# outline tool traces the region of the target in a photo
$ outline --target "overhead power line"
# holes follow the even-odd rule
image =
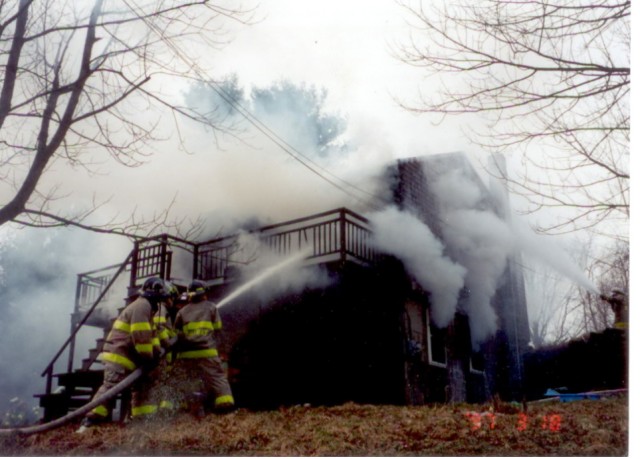
[[[222,88],[220,84],[209,78],[197,63],[189,58],[169,39],[164,42],[173,52],[179,58],[195,72],[202,82],[212,90],[240,115],[279,148],[307,169],[331,185],[369,207],[379,211],[385,203],[382,198],[357,186],[338,176],[316,162],[293,146],[247,109],[232,96]],[[124,0],[125,4],[161,39],[163,39],[163,31],[145,17],[138,13],[139,7],[135,0]]]

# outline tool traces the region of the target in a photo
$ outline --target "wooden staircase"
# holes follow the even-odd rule
[[[109,326],[103,329],[103,337],[96,339],[96,346],[88,351],[88,356],[82,360],[80,368],[67,373],[57,373],[53,375],[57,381],[57,388],[54,392],[34,395],[40,400],[40,407],[44,409],[43,421],[47,422],[60,417],[90,402],[103,380],[103,373],[102,364],[98,359],[115,318],[109,320]],[[126,413],[129,401],[127,397],[121,394],[116,399],[116,406],[120,407],[120,418],[122,419]],[[123,307],[118,309],[118,313],[122,312]]]
[[[57,381],[58,389],[52,393],[35,395],[40,401],[40,405],[44,410],[43,421],[47,422],[65,415],[69,412],[74,410],[88,403],[102,383],[103,377],[103,370],[77,370],[70,373],[55,374]]]

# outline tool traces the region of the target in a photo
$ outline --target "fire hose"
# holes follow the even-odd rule
[[[43,432],[57,428],[79,417],[84,415],[96,407],[105,403],[133,384],[145,371],[143,368],[137,368],[124,379],[106,392],[101,396],[93,400],[72,412],[62,417],[46,423],[32,426],[12,428],[10,429],[0,429],[0,435],[9,434],[23,434],[28,435]],[[169,348],[178,340],[174,337],[169,344]],[[166,349],[161,349],[160,358],[166,354]]]
[[[79,417],[84,415],[96,407],[105,403],[133,384],[143,373],[143,368],[137,368],[123,380],[98,398],[70,413],[62,417],[46,423],[32,426],[7,429],[0,429],[0,435],[5,434],[26,434],[26,435],[43,432],[57,428]]]

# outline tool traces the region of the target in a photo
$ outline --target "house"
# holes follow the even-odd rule
[[[274,289],[274,278],[266,279],[220,307],[225,333],[222,354],[227,356],[230,380],[239,405],[267,409],[286,404],[332,404],[350,401],[365,403],[422,404],[427,402],[482,401],[497,393],[503,399],[518,399],[522,393],[523,370],[522,357],[529,339],[523,280],[516,257],[508,258],[491,301],[496,316],[495,333],[480,343],[473,342],[474,323],[466,312],[475,292],[467,286],[461,288],[455,313],[447,325],[439,328],[432,318],[432,293],[422,285],[397,256],[379,251],[373,243],[370,220],[346,207],[203,242],[185,241],[166,234],[138,241],[124,263],[79,275],[72,334],[42,374],[46,377],[46,393],[39,395],[47,420],[61,415],[75,405],[83,405],[100,381],[101,373],[98,360],[102,339],[76,369],[76,333],[87,325],[108,331],[112,318],[97,313],[110,301],[119,302],[126,285],[131,295],[148,276],[161,276],[184,288],[192,277],[208,282],[210,299],[220,302],[245,285],[241,268],[234,262],[244,250],[247,260],[252,260],[247,240],[285,258],[303,249],[310,251],[296,274],[312,269],[314,281]],[[388,204],[413,214],[440,239],[446,236],[442,204],[433,188],[445,171],[456,170],[475,185],[482,211],[504,219],[506,213],[503,202],[490,192],[463,155],[454,154],[402,160],[390,167],[386,176],[391,193],[385,195]],[[67,360],[66,372],[58,374],[54,370],[64,356]],[[53,390],[54,375],[61,389]],[[455,250],[448,254],[455,260]]]

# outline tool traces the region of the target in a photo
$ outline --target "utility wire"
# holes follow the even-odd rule
[[[294,147],[246,109],[221,88],[219,84],[213,81],[205,81],[207,85],[229,104],[249,122],[285,152],[302,165],[321,178],[345,193],[366,204],[363,198],[353,193],[349,188],[370,198],[376,199],[382,202],[381,198],[339,177],[317,163]],[[378,207],[371,204],[372,207]]]
[[[216,82],[207,76],[197,63],[191,60],[170,40],[164,40],[162,31],[152,22],[138,13],[140,8],[135,0],[124,0],[125,4],[152,30],[158,35],[173,52],[179,58],[194,71],[201,81],[214,91],[230,106],[278,147],[314,174],[343,192],[369,207],[379,210],[384,206],[384,200],[378,196],[363,189],[341,178],[317,163],[294,147],[280,136],[272,129],[243,106],[229,94]],[[379,204],[372,203],[371,198],[377,200]],[[364,197],[359,196],[356,192],[366,196],[367,201]]]

